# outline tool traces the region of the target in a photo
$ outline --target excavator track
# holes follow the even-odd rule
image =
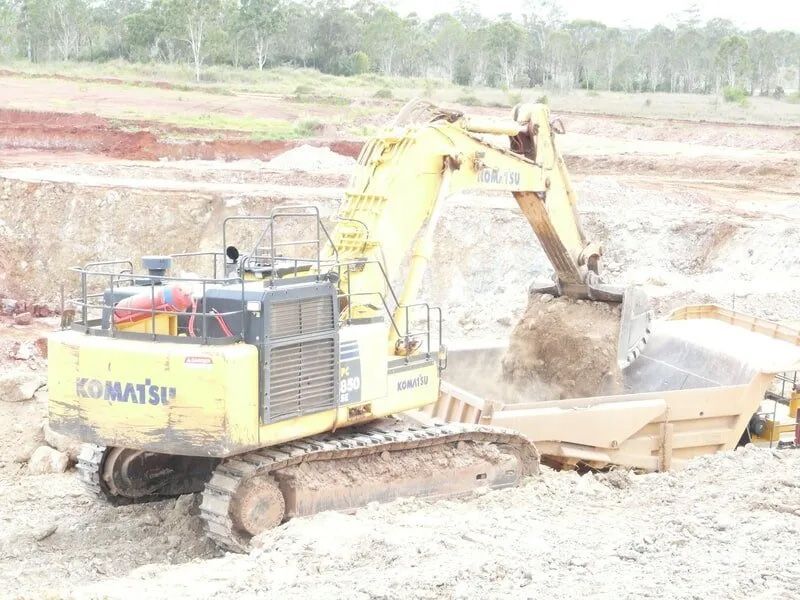
[[[118,447],[109,447],[86,443],[82,445],[76,465],[80,479],[91,493],[116,506],[162,500],[169,497],[201,491],[219,460],[206,458],[178,456],[141,451]]]
[[[96,496],[109,500],[113,499],[104,490],[101,484],[101,469],[106,449],[105,447],[87,443],[82,445],[77,458],[77,469],[79,477],[88,490]]]
[[[465,494],[479,487],[501,488],[517,485],[525,475],[539,474],[539,457],[535,448],[525,437],[514,431],[478,425],[452,423],[398,428],[369,427],[316,436],[235,456],[225,460],[217,466],[203,492],[200,508],[208,536],[224,549],[245,553],[254,534],[277,525],[288,518],[329,510],[350,511],[373,501],[388,501],[402,496],[451,497]],[[287,481],[285,473],[301,466],[325,463],[334,467],[354,465],[371,457],[393,460],[419,449],[432,452],[446,447],[455,454],[466,456],[476,449],[493,447],[501,451],[503,458],[495,467],[476,473],[484,464],[472,465],[473,470],[443,467],[435,477],[442,479],[433,483],[410,480],[402,481],[384,479],[345,487],[337,491],[331,491],[318,484],[306,488],[315,499],[304,498]],[[434,461],[427,461],[428,466],[439,467]]]

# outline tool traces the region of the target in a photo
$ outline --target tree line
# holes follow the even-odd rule
[[[404,16],[374,0],[313,0],[302,2],[283,0],[0,0],[0,57],[42,63],[53,61],[109,61],[184,63],[192,65],[196,79],[201,81],[204,65],[213,64],[258,69],[279,65],[311,67],[326,73],[349,75],[374,72],[389,76],[438,77],[463,86],[480,85],[508,88],[538,86],[561,90],[576,88],[629,91],[713,93],[726,86],[754,94],[782,93],[784,87],[800,87],[800,34],[793,31],[742,31],[723,18],[702,23],[694,6],[676,16],[674,27],[658,25],[649,30],[610,27],[593,20],[566,20],[556,0],[530,0],[520,20],[507,15],[487,20],[468,2],[454,13],[443,13],[426,20],[413,13]]]

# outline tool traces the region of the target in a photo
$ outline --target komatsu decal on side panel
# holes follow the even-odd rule
[[[136,383],[108,380],[102,381],[97,379],[83,378],[77,378],[75,391],[78,398],[101,399],[111,402],[120,402],[137,404],[164,405],[176,397],[177,392],[175,387],[153,385],[150,379],[145,379],[143,383]]]
[[[508,185],[518,186],[521,180],[521,173],[515,170],[499,169],[484,167],[478,173],[478,180],[483,183],[487,184]]]
[[[340,348],[340,404],[359,402],[361,399],[361,366],[359,346],[357,340],[341,341]]]
[[[417,388],[426,386],[428,384],[429,378],[427,375],[420,375],[409,379],[401,380],[397,382],[397,390],[398,392],[415,389]]]

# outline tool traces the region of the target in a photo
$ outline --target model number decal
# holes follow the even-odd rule
[[[151,379],[145,379],[143,383],[134,383],[110,380],[103,381],[96,379],[76,378],[76,395],[81,398],[94,399],[101,399],[111,402],[117,402],[137,404],[165,405],[176,397],[176,387],[170,387],[153,385]]]
[[[341,404],[355,403],[361,401],[362,394],[361,389],[362,383],[361,372],[360,349],[357,340],[346,340],[341,343],[340,348],[339,391],[339,400]]]
[[[488,184],[511,185],[519,185],[521,180],[521,175],[519,171],[498,169],[494,169],[486,167],[478,171],[478,180],[482,183]]]
[[[349,371],[349,367],[344,367],[340,376],[340,393],[344,401],[347,401],[349,394],[360,390],[361,386],[361,382],[360,377],[348,377]]]

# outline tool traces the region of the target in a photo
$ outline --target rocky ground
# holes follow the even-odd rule
[[[353,515],[328,513],[293,521],[260,537],[261,548],[246,556],[236,555],[175,565],[165,564],[188,559],[187,554],[154,552],[176,510],[169,505],[151,508],[152,519],[122,509],[110,523],[131,519],[144,524],[142,537],[117,541],[114,568],[103,562],[104,550],[95,543],[97,567],[79,571],[95,582],[83,581],[68,569],[77,559],[60,557],[64,576],[52,590],[58,598],[241,598],[245,597],[390,599],[553,598],[671,598],[678,599],[795,597],[800,568],[790,559],[800,527],[797,472],[800,467],[800,453],[751,448],[698,459],[682,472],[636,476],[623,471],[584,476],[547,470],[518,488],[475,495],[464,500],[429,502],[411,499],[367,507]],[[32,555],[48,552],[72,532],[56,532],[48,539],[26,542]],[[92,505],[85,517],[107,515],[109,511]],[[87,501],[81,496],[68,500],[46,500],[54,505]],[[197,558],[208,556],[203,549],[195,549]],[[158,563],[137,566],[155,557]]]
[[[66,267],[96,258],[218,248],[220,223],[225,216],[266,213],[272,206],[314,203],[327,221],[335,213],[358,143],[333,149],[254,143],[178,145],[165,155],[147,136],[105,139],[104,122],[60,121],[54,145],[43,144],[52,127],[26,115],[5,128],[0,117],[0,334],[0,583],[0,598],[276,597],[431,598],[708,598],[794,597],[800,574],[792,559],[800,526],[797,477],[800,454],[751,448],[696,460],[682,473],[635,475],[624,472],[584,476],[547,470],[518,489],[487,493],[456,501],[404,500],[359,511],[354,515],[325,514],[288,523],[262,537],[261,548],[246,556],[223,556],[201,537],[194,498],[115,508],[97,502],[82,490],[70,469],[75,447],[46,431],[45,334],[57,326],[62,282],[70,293]],[[689,302],[714,302],[780,321],[800,321],[799,145],[795,128],[651,122],[573,115],[563,142],[579,197],[579,209],[588,236],[603,243],[609,280],[644,285],[659,314]],[[446,339],[507,338],[526,307],[528,283],[548,276],[550,267],[511,197],[463,195],[452,198],[437,231],[435,253],[420,295],[444,307]]]

